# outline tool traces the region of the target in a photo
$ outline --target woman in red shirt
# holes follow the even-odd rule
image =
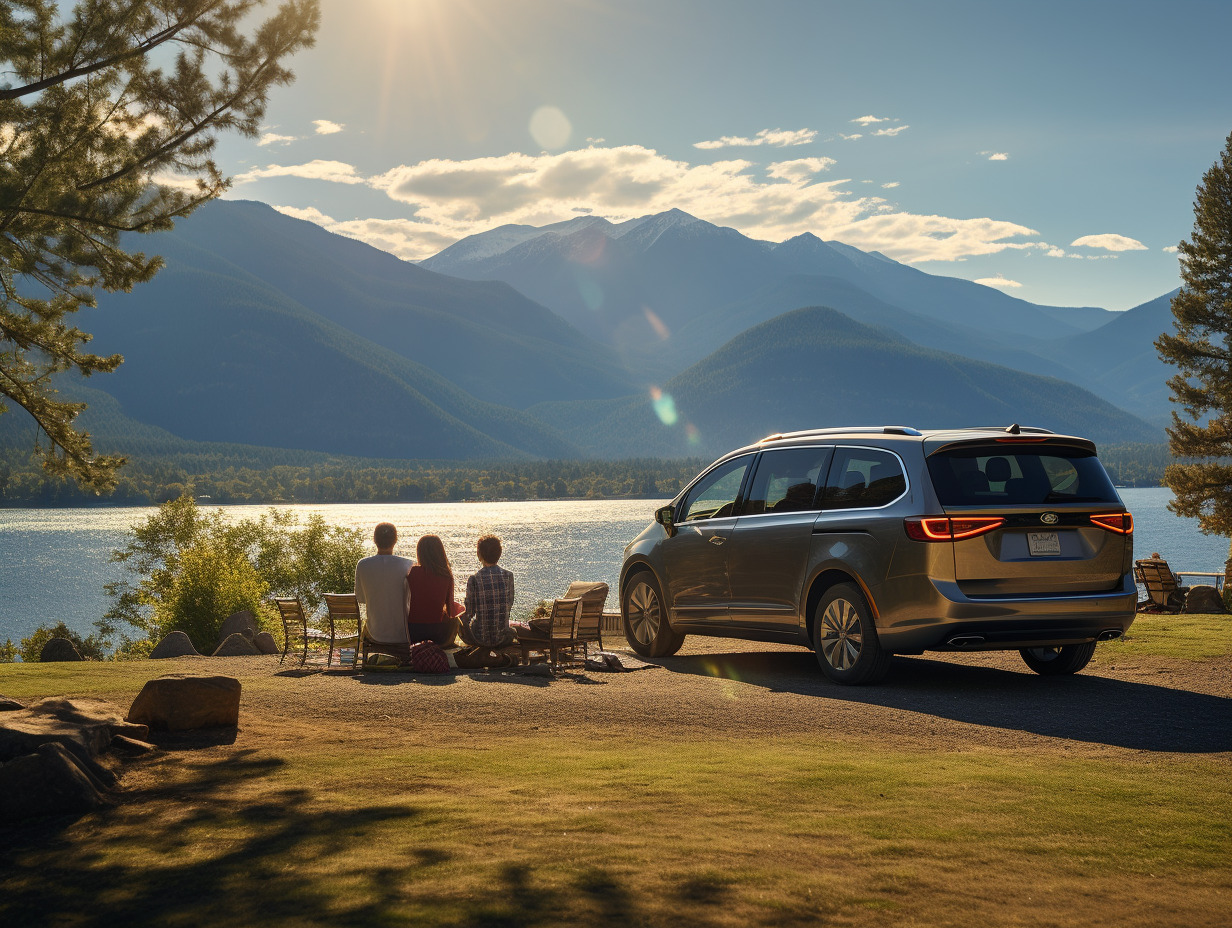
[[[416,551],[417,562],[407,573],[406,582],[408,587],[409,601],[407,620],[409,641],[413,643],[428,640],[444,646],[453,642],[458,629],[454,599],[454,581],[450,564],[441,539],[435,535],[425,535],[419,539]]]

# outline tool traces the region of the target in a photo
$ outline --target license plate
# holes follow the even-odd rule
[[[1034,557],[1047,556],[1058,556],[1062,554],[1058,532],[1028,532],[1027,537],[1030,556]]]

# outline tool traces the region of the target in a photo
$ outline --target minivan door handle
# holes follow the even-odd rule
[[[712,544],[718,546],[723,544],[726,540],[725,536],[719,535],[711,535],[708,540]]]

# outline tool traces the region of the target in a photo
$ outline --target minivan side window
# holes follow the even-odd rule
[[[676,519],[677,523],[706,519],[728,517],[735,514],[735,505],[745,474],[752,459],[752,455],[745,455],[717,467],[701,479],[689,492]]]
[[[894,454],[884,450],[861,448],[837,448],[823,494],[823,509],[871,508],[886,505],[904,494],[907,485],[900,461]]]
[[[819,508],[818,488],[823,479],[832,449],[827,447],[801,447],[765,451],[760,458],[741,514],[748,515],[815,510]]]

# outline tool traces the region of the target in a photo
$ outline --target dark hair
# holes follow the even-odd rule
[[[479,537],[477,545],[477,554],[481,561],[490,564],[494,564],[498,562],[503,550],[500,538],[494,535],[488,534]]]
[[[376,525],[373,535],[373,539],[378,549],[387,548],[391,548],[396,544],[398,537],[397,528],[391,523],[387,522],[383,522]]]
[[[430,534],[421,537],[417,544],[416,553],[417,561],[431,573],[439,577],[448,578],[452,583],[453,579],[451,567],[445,549],[441,540],[438,536]]]

